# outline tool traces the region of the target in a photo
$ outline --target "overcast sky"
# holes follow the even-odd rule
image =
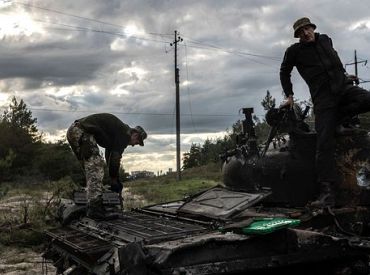
[[[170,44],[174,39],[174,30],[178,31],[184,41],[178,43],[178,66],[180,70],[181,130],[181,150],[188,151],[192,142],[202,144],[205,138],[221,137],[240,117],[239,108],[254,107],[256,115],[263,119],[264,113],[260,104],[268,89],[279,103],[283,98],[279,78],[279,67],[286,48],[291,44],[297,42],[293,35],[292,25],[296,19],[307,15],[317,26],[317,32],[329,34],[344,64],[353,62],[356,48],[359,62],[370,58],[370,1],[350,0],[303,1],[297,0],[192,1],[150,0],[62,0],[34,0],[30,1],[0,1],[0,108],[7,106],[12,95],[23,99],[38,120],[38,128],[51,138],[63,138],[68,127],[74,120],[92,113],[111,112],[131,126],[142,125],[147,131],[149,136],[144,147],[131,147],[126,149],[123,159],[123,167],[128,171],[140,170],[163,171],[176,167],[175,126],[174,47]],[[295,96],[302,100],[310,98],[305,84],[294,69],[293,81]],[[364,80],[370,80],[370,64],[360,63],[359,76]],[[354,66],[346,66],[348,73],[354,73]],[[363,83],[363,88],[370,89],[368,83]]]

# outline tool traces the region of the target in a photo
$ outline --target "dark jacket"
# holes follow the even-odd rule
[[[314,104],[316,99],[323,95],[319,95],[320,88],[325,84],[329,91],[324,91],[334,94],[338,94],[342,89],[346,80],[342,63],[337,53],[333,47],[331,38],[324,34],[315,33],[315,42],[305,43],[296,43],[290,46],[286,51],[280,70],[280,78],[284,93],[288,96],[293,94],[291,79],[291,71],[295,65],[298,71],[309,87]]]
[[[96,140],[97,144],[105,149],[105,156],[106,160],[109,170],[109,175],[112,177],[117,177],[119,171],[121,156],[126,147],[128,146],[131,138],[131,128],[114,115],[106,113],[102,113],[98,114],[94,114],[77,120],[79,123],[82,129],[88,133],[93,135]]]

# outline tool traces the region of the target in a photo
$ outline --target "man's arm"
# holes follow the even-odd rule
[[[121,155],[119,152],[115,151],[111,151],[107,149],[106,148],[105,155],[105,156],[108,168],[110,178],[113,180],[117,180],[119,176],[119,171],[120,165]]]
[[[111,151],[107,149],[106,148],[105,155],[105,156],[109,172],[109,174],[111,181],[111,190],[115,192],[120,193],[122,190],[123,186],[119,179],[119,169],[120,165],[121,155],[119,152],[115,151]]]
[[[291,80],[291,73],[293,69],[294,65],[292,58],[291,49],[292,48],[288,48],[285,53],[280,69],[280,79],[283,90],[287,98],[288,97],[294,94],[293,92],[293,88]]]
[[[290,48],[288,48],[285,53],[283,61],[281,64],[280,71],[280,79],[283,90],[287,98],[287,100],[283,105],[282,103],[281,107],[289,106],[291,109],[292,107],[294,102],[293,95],[293,86],[291,80],[291,73],[293,69],[294,65]]]

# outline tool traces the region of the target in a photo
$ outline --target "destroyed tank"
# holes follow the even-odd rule
[[[246,119],[242,123],[242,133],[238,137],[236,149],[230,151],[223,155],[223,174],[225,186],[233,190],[252,191],[267,187],[272,189],[272,195],[267,199],[275,205],[296,206],[304,206],[317,195],[319,187],[316,183],[315,163],[316,147],[316,134],[305,121],[309,108],[303,110],[295,103],[292,109],[271,108],[266,115],[266,121],[271,127],[267,140],[261,147],[257,147],[252,116],[253,109],[249,108],[242,109]],[[336,152],[337,179],[336,200],[337,206],[370,206],[369,190],[370,186],[370,138],[366,130],[359,128],[352,128],[351,130],[336,136],[337,145]]]
[[[341,187],[337,193],[342,196],[342,205],[333,208],[321,209],[310,208],[307,204],[317,193],[314,169],[314,157],[315,135],[304,122],[305,112],[271,109],[266,118],[272,127],[268,139],[262,147],[258,147],[252,119],[253,108],[244,108],[243,133],[238,137],[238,146],[222,155],[224,182],[217,186],[181,200],[163,203],[123,212],[116,219],[104,220],[94,220],[84,216],[70,216],[71,209],[84,211],[87,201],[85,192],[75,192],[73,200],[65,201],[59,214],[63,222],[61,227],[45,231],[46,245],[43,257],[56,266],[58,274],[240,274],[346,274],[369,274],[370,237],[369,232],[369,210],[367,202],[367,174],[360,170],[366,170],[368,143],[367,135],[349,136],[338,142],[341,153],[337,159],[347,170],[343,170]],[[103,196],[105,206],[117,207],[122,203],[117,193],[105,192]]]

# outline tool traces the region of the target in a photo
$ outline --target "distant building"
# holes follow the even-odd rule
[[[145,170],[141,171],[132,171],[131,174],[131,179],[147,178],[154,177],[155,177],[155,173],[150,171],[146,171]]]

